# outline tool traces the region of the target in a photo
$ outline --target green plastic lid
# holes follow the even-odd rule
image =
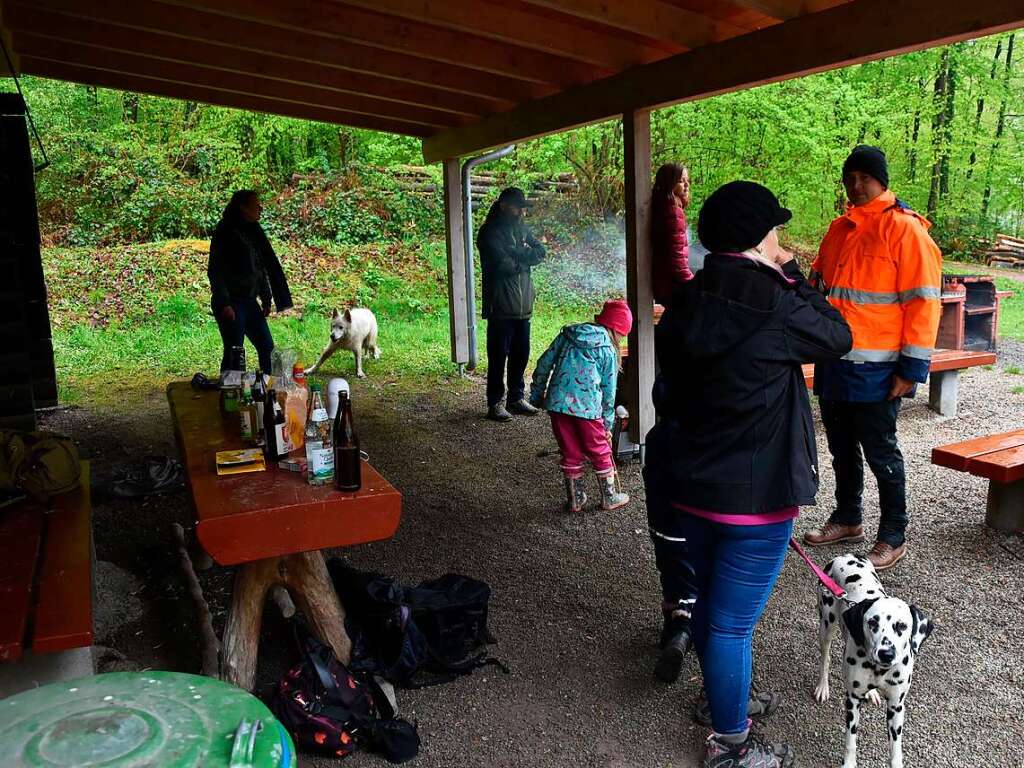
[[[289,735],[260,700],[243,690],[213,678],[170,672],[122,673],[99,675],[40,687],[0,701],[0,752],[5,766],[32,768],[239,768],[296,768],[296,753]],[[246,749],[235,748],[236,738],[248,742],[252,724],[258,720],[262,726],[253,740],[252,759],[245,757]]]

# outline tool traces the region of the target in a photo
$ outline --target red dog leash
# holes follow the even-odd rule
[[[840,599],[846,599],[846,591],[835,582],[821,567],[816,564],[804,550],[794,537],[790,538],[790,547],[804,560],[827,590]]]

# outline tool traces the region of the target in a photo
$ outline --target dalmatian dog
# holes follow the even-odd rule
[[[857,768],[856,749],[861,703],[866,698],[879,707],[885,701],[890,745],[890,768],[903,768],[902,740],[906,698],[910,688],[916,657],[923,643],[933,630],[933,622],[915,606],[897,598],[887,596],[872,564],[864,557],[848,554],[835,558],[825,570],[846,592],[847,600],[839,599],[823,588],[819,595],[821,667],[814,698],[822,704],[829,698],[829,668],[831,647],[842,625],[845,644],[844,661],[846,724],[845,754],[843,768]]]

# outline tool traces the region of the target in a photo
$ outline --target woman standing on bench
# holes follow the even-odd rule
[[[792,217],[769,190],[755,183],[739,181],[725,185],[709,197],[699,215],[698,234],[709,251],[702,271],[678,288],[656,331],[656,352],[662,369],[658,408],[661,419],[647,437],[647,462],[666,481],[663,490],[674,511],[673,535],[687,540],[697,594],[692,617],[693,642],[700,660],[713,733],[707,744],[704,768],[782,768],[793,765],[793,750],[786,744],[768,744],[750,734],[750,716],[768,716],[778,705],[778,696],[764,694],[750,702],[753,633],[781,568],[799,505],[814,503],[817,484],[813,422],[801,368],[803,361],[836,359],[850,350],[853,338],[843,317],[806,283],[793,256],[779,246],[776,229]]]
[[[218,324],[223,344],[221,371],[228,369],[230,348],[242,345],[246,336],[257,350],[260,368],[265,372],[270,371],[274,342],[266,319],[271,312],[271,296],[279,312],[292,306],[288,284],[278,259],[263,229],[259,223],[262,207],[258,194],[251,190],[239,190],[233,194],[212,237],[208,265],[208,275],[211,287],[211,307]]]

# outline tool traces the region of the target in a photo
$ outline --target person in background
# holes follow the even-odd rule
[[[670,683],[678,680],[685,656],[691,646],[691,611],[696,595],[692,567],[689,562],[685,538],[672,534],[674,513],[663,490],[664,481],[648,462],[643,471],[649,530],[651,536],[662,587],[662,628],[654,674],[660,680]],[[655,302],[665,306],[669,305],[674,290],[694,277],[689,265],[689,243],[686,210],[690,202],[690,181],[688,169],[683,164],[669,163],[661,166],[656,173],[651,203],[652,285]]]
[[[913,397],[917,384],[926,381],[941,314],[941,252],[927,232],[931,224],[891,193],[885,153],[876,147],[861,145],[852,150],[843,167],[843,180],[849,204],[846,212],[831,223],[812,268],[812,277],[853,328],[854,348],[840,360],[818,363],[815,372],[815,384],[836,480],[836,508],[824,526],[805,533],[805,543],[815,546],[865,539],[862,521],[863,463],[865,458],[878,482],[881,517],[875,542],[867,557],[878,571],[890,568],[906,555],[907,515],[904,460],[898,444],[896,428],[902,397]]]
[[[529,203],[521,189],[511,187],[502,191],[490,210],[478,233],[477,244],[480,253],[483,308],[482,314],[487,323],[488,376],[486,393],[489,419],[502,422],[511,420],[512,415],[535,415],[539,411],[525,400],[525,372],[530,352],[530,324],[535,298],[531,269],[544,259],[545,249],[532,234],[523,221]],[[505,378],[507,361],[507,409],[501,402],[506,396]]]
[[[651,202],[652,285],[655,302],[665,305],[669,302],[675,287],[691,279],[693,274],[689,266],[689,250],[686,209],[690,202],[690,181],[688,169],[683,164],[669,163],[661,166],[656,173]]]
[[[266,319],[271,312],[271,297],[275,301],[278,312],[291,307],[292,301],[287,281],[276,254],[259,222],[262,208],[258,193],[251,190],[239,190],[233,194],[211,239],[208,267],[208,276],[211,288],[211,307],[218,324],[223,344],[221,371],[228,369],[230,348],[242,345],[246,336],[256,349],[262,371],[270,371],[274,342]]]
[[[837,359],[851,349],[852,335],[841,315],[804,279],[794,258],[778,244],[777,229],[792,217],[765,186],[739,180],[719,188],[707,199],[699,215],[698,235],[710,252],[697,276],[678,288],[656,331],[656,353],[662,370],[657,403],[660,420],[647,436],[647,460],[662,479],[662,494],[674,513],[667,535],[686,539],[697,594],[692,613],[692,638],[702,669],[706,702],[698,702],[696,720],[709,719],[713,730],[706,747],[704,768],[780,768],[793,765],[793,750],[786,744],[770,744],[750,733],[750,717],[768,717],[779,705],[779,697],[767,692],[751,698],[752,636],[780,571],[799,506],[814,503],[817,481],[813,419],[800,363]]]
[[[627,301],[606,301],[593,323],[565,326],[537,363],[532,382],[530,402],[549,411],[553,432],[561,452],[561,468],[565,476],[566,512],[580,512],[588,500],[582,486],[585,462],[590,461],[599,480],[601,491],[601,510],[610,511],[629,503],[629,495],[616,490],[614,461],[611,444],[617,377],[621,362],[621,341],[631,331],[633,318]]]

